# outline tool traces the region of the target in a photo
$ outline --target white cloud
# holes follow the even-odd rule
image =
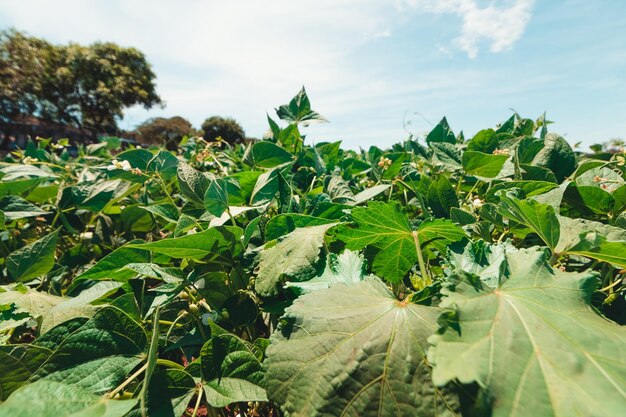
[[[459,48],[467,53],[470,58],[474,58],[478,55],[480,42],[486,41],[490,44],[489,48],[493,52],[499,52],[509,50],[521,38],[532,15],[534,0],[514,0],[502,5],[492,2],[482,8],[476,0],[399,0],[398,7],[403,10],[411,9],[423,12],[442,14],[455,14],[462,18],[461,34],[453,41]]]

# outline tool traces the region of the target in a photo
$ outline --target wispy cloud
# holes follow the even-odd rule
[[[462,18],[461,34],[453,41],[459,48],[467,53],[470,58],[475,58],[478,54],[481,42],[488,42],[491,52],[499,52],[509,50],[521,38],[532,15],[534,0],[517,0],[503,4],[491,2],[482,8],[476,0],[400,0],[398,5],[402,10],[411,9],[423,12],[442,14],[454,14]]]

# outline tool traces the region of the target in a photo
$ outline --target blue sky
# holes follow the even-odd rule
[[[164,109],[129,109],[121,127],[130,128],[149,117],[182,115],[198,127],[205,118],[213,114],[235,117],[250,136],[261,137],[267,128],[265,113],[286,102],[305,84],[314,108],[332,123],[311,126],[306,130],[310,141],[343,140],[346,147],[387,146],[408,136],[405,129],[418,134],[427,131],[445,114],[455,133],[462,129],[468,137],[509,117],[512,109],[533,119],[545,111],[554,122],[550,129],[583,146],[626,135],[626,0],[537,0],[315,0],[230,1],[170,0],[58,0],[52,1],[0,0],[0,27],[14,27],[57,43],[108,40],[143,50],[157,74],[158,91],[167,104]]]

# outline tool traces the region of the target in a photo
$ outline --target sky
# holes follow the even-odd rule
[[[164,108],[129,108],[119,126],[129,130],[149,117],[181,115],[198,127],[204,119],[215,114],[238,119],[248,136],[261,137],[267,130],[266,113],[275,117],[274,108],[289,101],[304,84],[314,109],[331,122],[306,127],[307,140],[315,142],[342,140],[346,147],[388,146],[404,139],[410,134],[423,135],[445,115],[456,134],[462,129],[467,139],[483,128],[492,127],[510,117],[513,110],[525,117],[536,118],[546,110],[548,119],[555,122],[549,129],[566,137],[571,143],[582,142],[582,147],[614,138],[626,138],[626,0],[312,0],[53,0],[0,0],[0,28],[15,28],[56,43],[110,41],[143,51],[157,76],[157,91],[167,104]]]

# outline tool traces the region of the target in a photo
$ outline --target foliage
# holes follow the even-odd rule
[[[136,130],[140,142],[146,144],[158,144],[170,150],[176,150],[180,141],[186,136],[191,136],[196,132],[189,121],[179,116],[175,116],[168,118],[158,117],[147,120],[137,127]]]
[[[463,415],[468,416],[619,415],[624,406],[626,295],[626,172],[623,153],[585,155],[574,151],[562,137],[548,132],[545,114],[535,121],[515,115],[495,128],[482,130],[469,140],[455,134],[445,118],[424,138],[411,138],[388,149],[346,150],[337,141],[308,145],[299,128],[324,118],[314,111],[304,88],[289,103],[277,108],[277,122],[268,117],[271,132],[263,142],[227,145],[191,135],[181,140],[176,151],[159,147],[120,149],[120,142],[112,139],[79,148],[76,158],[54,148],[48,139],[33,142],[0,164],[0,415],[199,416],[366,416]]]
[[[52,45],[43,40],[12,30],[0,32],[0,99],[1,113],[4,122],[13,121],[19,116],[35,116],[54,123],[94,129],[99,132],[116,132],[116,119],[122,117],[123,109],[135,105],[140,105],[149,108],[162,102],[156,92],[155,76],[143,53],[133,48],[124,48],[112,43],[96,43],[86,46],[76,44]]]
[[[216,141],[220,138],[230,144],[233,144],[241,142],[246,138],[245,133],[243,129],[235,119],[218,116],[213,116],[206,119],[202,124],[201,129],[203,132],[204,139],[210,142]]]

